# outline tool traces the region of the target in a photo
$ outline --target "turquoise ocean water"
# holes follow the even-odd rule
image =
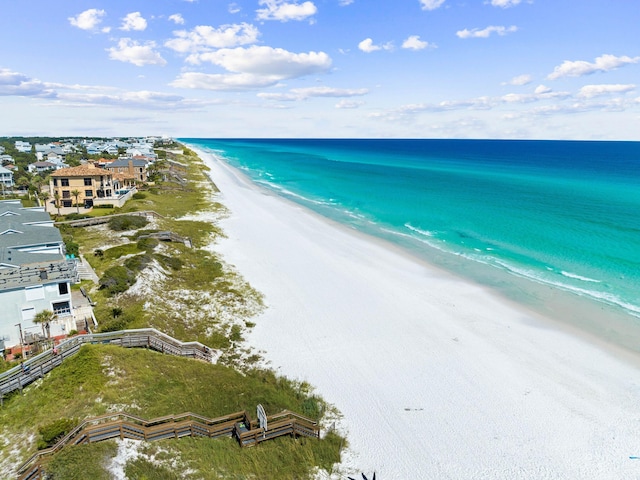
[[[502,290],[513,299],[544,303],[544,287],[553,287],[573,297],[588,300],[593,308],[601,307],[627,316],[640,327],[640,142],[516,141],[484,140],[439,140],[181,139],[187,143],[214,154],[243,171],[256,183],[338,222],[392,242],[406,250],[440,266]],[[527,285],[538,294],[527,294]]]

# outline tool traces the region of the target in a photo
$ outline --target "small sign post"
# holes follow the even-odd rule
[[[260,426],[263,430],[265,433],[267,430],[267,416],[265,411],[262,405],[258,403],[257,408],[257,416],[259,423]],[[263,434],[263,439],[264,437],[264,433]]]

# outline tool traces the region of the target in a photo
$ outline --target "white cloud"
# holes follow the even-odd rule
[[[421,8],[424,10],[434,10],[438,8],[445,3],[445,0],[420,0]]]
[[[606,54],[596,58],[593,63],[585,61],[565,61],[560,65],[555,67],[553,72],[546,78],[553,80],[564,77],[578,77],[595,73],[596,72],[606,72],[628,64],[639,63],[640,57],[630,57],[626,56],[618,57],[608,54]]]
[[[532,76],[528,74],[523,74],[512,78],[509,82],[502,83],[505,85],[521,86],[529,84],[532,80]]]
[[[428,43],[430,42],[420,40],[420,37],[417,35],[410,35],[402,44],[402,48],[407,49],[416,50],[420,50],[424,49],[428,47],[435,48],[435,45]]]
[[[357,89],[343,89],[328,87],[310,87],[306,88],[291,89],[292,92],[305,98],[312,97],[349,97],[366,95],[369,91],[365,88]]]
[[[491,0],[491,5],[494,6],[503,8],[507,8],[515,6],[521,3],[522,0]]]
[[[325,52],[293,53],[282,49],[263,46],[252,46],[247,48],[239,47],[232,49],[222,49],[212,52],[191,55],[186,61],[194,63],[208,62],[221,67],[232,73],[228,74],[206,74],[195,72],[185,72],[170,85],[177,87],[186,88],[201,88],[213,90],[245,90],[275,85],[282,80],[302,77],[308,75],[328,72],[332,63],[330,57]]]
[[[552,89],[541,84],[534,90],[534,93],[539,95],[540,94],[544,94],[549,93],[553,90]]]
[[[185,72],[169,85],[178,88],[201,89],[219,91],[233,91],[250,90],[274,85],[281,79],[276,76],[269,76],[249,74],[208,74],[197,72]]]
[[[40,81],[31,78],[26,75],[3,68],[0,71],[0,96],[48,97],[48,98],[56,96],[55,92],[47,85]]]
[[[182,25],[186,22],[185,21],[181,14],[177,13],[178,14],[173,14],[168,17],[169,20],[174,22],[176,24]]]
[[[358,48],[365,53],[369,53],[380,50],[392,50],[394,45],[390,42],[382,45],[377,45],[373,44],[373,40],[371,38],[367,38],[358,44]]]
[[[88,9],[74,17],[69,17],[68,19],[71,25],[84,30],[94,30],[102,21],[102,19],[106,14],[105,10],[92,9]]]
[[[129,31],[133,30],[138,31],[144,31],[147,27],[147,21],[142,17],[140,12],[133,12],[128,14],[123,18],[123,22],[119,30]]]
[[[311,74],[327,72],[331,65],[331,59],[325,52],[293,53],[283,49],[264,46],[252,46],[247,48],[239,47],[232,49],[221,49],[214,52],[209,52],[191,56],[187,59],[192,63],[208,62],[222,67],[229,71],[237,73],[247,73],[261,75],[272,75],[282,78],[295,78]]]
[[[137,66],[152,65],[164,65],[168,62],[162,58],[160,54],[154,51],[156,44],[152,41],[141,44],[128,38],[123,38],[119,40],[117,47],[112,47],[107,50],[111,59],[131,63]]]
[[[259,5],[266,7],[256,11],[258,20],[275,20],[285,22],[292,20],[300,21],[317,14],[317,8],[314,3],[310,1],[306,1],[300,4],[296,3],[290,3],[285,0],[259,0]]]
[[[466,29],[456,32],[456,35],[460,38],[464,39],[471,38],[488,38],[491,34],[495,33],[502,36],[518,31],[516,26],[504,27],[506,26],[489,26],[481,30],[477,29],[470,30]]]
[[[305,88],[292,89],[287,93],[259,93],[258,97],[269,100],[286,101],[294,101],[305,100],[312,97],[320,97],[343,98],[365,95],[369,93],[369,89],[343,89],[328,87],[309,87]]]
[[[240,12],[241,10],[240,6],[236,3],[235,2],[228,5],[228,12],[232,14],[235,14]]]
[[[363,105],[364,105],[364,102],[360,101],[341,100],[341,101],[336,104],[335,107],[337,109],[354,109],[358,108]]]
[[[174,32],[174,38],[165,42],[165,46],[174,50],[182,53],[202,51],[214,48],[226,48],[255,43],[258,40],[259,32],[255,26],[245,23],[239,24],[223,25],[218,28],[203,25],[197,26],[191,31],[182,30]]]
[[[385,111],[373,113],[372,117],[395,121],[424,112],[436,113],[449,111],[470,110],[476,111],[483,110],[491,110],[503,106],[513,106],[519,104],[526,104],[538,102],[553,101],[562,101],[573,97],[569,92],[555,92],[542,85],[536,88],[533,93],[528,93],[518,94],[512,93],[497,97],[482,96],[465,100],[448,100],[437,103],[429,103],[409,104]]]
[[[157,92],[145,91],[134,91],[111,95],[90,93],[88,94],[61,94],[59,98],[64,101],[79,103],[120,106],[145,106],[150,107],[155,105],[156,107],[160,106],[164,107],[169,104],[173,107],[177,107],[177,103],[183,102],[185,97]]]
[[[355,0],[339,0],[339,5],[342,6],[347,6],[355,2],[353,1]]]
[[[624,93],[635,90],[636,85],[632,84],[600,84],[598,85],[586,85],[581,88],[578,94],[578,96],[587,98],[591,98],[597,96],[619,93]]]

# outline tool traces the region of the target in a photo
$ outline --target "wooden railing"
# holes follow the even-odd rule
[[[237,425],[237,430],[235,435],[242,447],[248,447],[256,445],[261,442],[281,436],[285,435],[300,436],[319,438],[320,430],[317,423],[307,418],[290,411],[285,410],[279,414],[269,416],[266,430],[260,427],[257,421],[253,421],[245,431]]]
[[[251,420],[246,410],[225,416],[212,419],[188,412],[180,415],[173,415],[147,420],[122,412],[105,415],[85,420],[52,447],[40,451],[31,456],[18,470],[19,480],[31,480],[40,479],[42,475],[41,461],[43,457],[54,454],[68,445],[77,445],[96,442],[114,438],[150,441],[171,438],[179,438],[185,436],[196,436],[212,438],[235,437],[242,447],[253,446],[261,442],[286,435],[297,436],[305,436],[319,438],[320,430],[316,422],[289,411],[267,417],[268,423],[266,431],[258,426],[256,422]]]
[[[66,340],[57,345],[56,352],[52,349],[46,351],[1,374],[0,375],[0,400],[7,394],[23,388],[58,366],[66,359],[78,353],[81,346],[85,344],[106,344],[117,345],[127,348],[149,348],[165,354],[188,357],[204,360],[215,364],[220,353],[198,342],[183,342],[152,328],[146,328],[94,334],[78,335]]]
[[[107,223],[111,220],[110,219],[116,216],[122,216],[126,215],[137,216],[152,216],[156,218],[163,218],[163,216],[154,211],[135,211],[133,212],[126,213],[107,215],[103,216],[80,219],[76,220],[60,221],[53,223],[56,225],[68,225],[74,227],[79,227],[90,226]]]

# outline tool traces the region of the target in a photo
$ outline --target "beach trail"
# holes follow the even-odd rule
[[[308,382],[343,414],[338,426],[347,435],[350,447],[338,479],[355,472],[376,473],[380,480],[419,478],[448,479],[607,479],[640,478],[640,463],[630,457],[640,454],[640,375],[637,367],[595,345],[478,286],[426,265],[387,245],[335,224],[253,185],[243,175],[209,154],[198,151],[211,170],[211,177],[222,192],[217,197],[232,213],[221,225],[228,237],[215,247],[266,298],[267,310],[258,317],[248,340],[283,375]]]

